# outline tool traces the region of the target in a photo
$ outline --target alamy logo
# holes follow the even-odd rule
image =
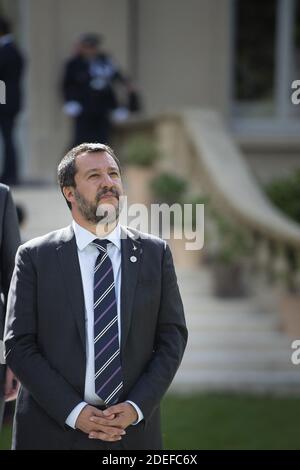
[[[4,81],[0,80],[0,104],[6,104],[6,86]]]
[[[296,340],[294,340],[291,345],[291,348],[295,350],[292,354],[291,357],[291,362],[295,365],[299,365],[300,363],[300,340],[298,339]]]
[[[109,203],[103,204],[99,204],[96,214],[100,219],[96,227],[96,232],[99,237],[103,236],[109,228],[110,224],[118,218],[121,225],[146,233],[151,233],[159,236],[168,241],[172,235],[172,227],[176,221],[176,232],[173,238],[185,240],[185,250],[199,250],[203,248],[204,244],[204,204],[182,204],[174,203],[171,206],[165,203],[161,204],[153,204],[149,207],[141,203],[128,204],[127,196],[122,195],[119,199],[119,203],[117,207]],[[128,234],[122,233],[120,238],[126,238]],[[144,237],[143,233],[139,236]]]
[[[291,100],[294,105],[299,105],[300,101],[300,80],[294,80],[291,85],[291,88],[295,90],[291,95]]]

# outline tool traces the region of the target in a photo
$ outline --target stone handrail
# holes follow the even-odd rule
[[[230,136],[217,113],[201,111],[187,111],[182,114],[183,125],[192,140],[197,152],[201,167],[205,167],[206,173],[210,178],[211,183],[225,202],[231,209],[241,222],[272,239],[287,243],[300,248],[300,225],[291,220],[278,210],[267,198],[249,169],[241,153]]]

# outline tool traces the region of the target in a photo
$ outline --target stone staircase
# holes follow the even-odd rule
[[[12,193],[15,203],[23,208],[25,212],[25,219],[23,227],[21,229],[21,233],[23,241],[26,241],[35,237],[40,236],[54,230],[67,226],[71,221],[71,215],[58,186],[51,185],[44,187],[34,187],[28,186],[12,187]]]
[[[219,299],[213,296],[212,291],[211,273],[207,267],[201,267],[198,271],[177,270],[178,280],[185,308],[187,325],[189,330],[189,340],[183,361],[172,385],[169,391],[184,392],[206,391],[225,392],[223,391],[258,393],[300,393],[300,366],[293,365],[291,361],[291,340],[280,332],[280,322],[278,317],[274,314],[260,312],[253,299]]]

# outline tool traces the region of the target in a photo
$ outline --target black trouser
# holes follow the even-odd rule
[[[17,164],[17,158],[15,146],[13,133],[16,115],[0,115],[0,132],[1,132],[4,151],[4,158],[1,182],[8,184],[16,184],[18,179]]]
[[[77,117],[74,122],[74,130],[73,147],[82,143],[95,143],[95,142],[107,144],[110,142],[111,126],[109,116],[105,115],[98,117],[100,116],[88,115],[84,114]]]

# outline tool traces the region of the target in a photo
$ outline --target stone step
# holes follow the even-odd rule
[[[274,371],[252,370],[243,371],[239,370],[200,370],[192,370],[180,368],[171,386],[170,390],[178,392],[209,391],[267,392],[274,393],[300,393],[300,375],[299,371],[294,371],[278,370]]]
[[[15,203],[21,205],[26,210],[26,221],[22,230],[22,235],[24,240],[28,240],[32,238],[46,234],[48,232],[67,226],[71,221],[71,214],[58,187],[54,186],[47,187],[38,188],[26,187],[16,187],[12,188],[12,192]]]
[[[206,313],[221,313],[225,314],[236,313],[236,314],[245,313],[253,314],[258,312],[258,307],[252,299],[235,300],[221,299],[216,298],[202,295],[196,293],[188,295],[185,294],[180,290],[183,300],[186,312],[189,313],[201,312]]]
[[[187,351],[183,359],[181,367],[187,370],[190,369],[204,370],[208,369],[245,370],[289,370],[296,371],[297,369],[295,365],[291,362],[291,350],[284,349],[264,351],[243,351],[236,349],[229,349],[224,351],[214,350]]]
[[[248,314],[240,313],[242,314],[228,313],[229,314],[217,313],[210,314],[204,313],[193,313],[189,312],[186,318],[188,328],[194,331],[207,331],[211,333],[213,331],[246,331],[267,331],[278,330],[280,326],[280,322],[276,315],[266,315]]]
[[[250,332],[246,331],[237,332],[227,331],[214,331],[213,333],[194,331],[189,332],[188,348],[200,348],[209,347],[223,349],[221,348],[236,347],[243,349],[250,349],[255,350],[258,348],[276,349],[280,347],[287,348],[291,348],[291,340],[278,332],[270,331],[254,331]]]

